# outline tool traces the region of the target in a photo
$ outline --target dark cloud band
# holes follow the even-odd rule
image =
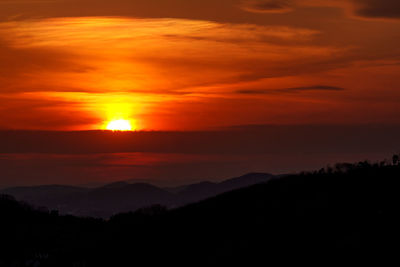
[[[356,5],[356,9],[355,11],[356,15],[364,17],[377,18],[400,18],[400,0],[355,0]]]
[[[253,89],[245,90],[240,90],[236,91],[236,93],[241,94],[245,94],[249,95],[256,94],[254,95],[261,94],[269,94],[274,93],[274,94],[278,93],[291,92],[312,91],[340,91],[345,90],[345,88],[333,86],[323,85],[311,85],[313,86],[294,87],[281,89],[265,90],[251,90]]]

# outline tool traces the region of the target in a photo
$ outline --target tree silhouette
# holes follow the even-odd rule
[[[396,155],[393,155],[392,159],[393,165],[398,165],[400,163],[399,160],[399,155],[395,154]]]

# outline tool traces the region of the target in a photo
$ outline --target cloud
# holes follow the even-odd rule
[[[108,0],[0,0],[0,21],[6,21],[18,19],[74,17],[95,16],[123,16],[139,18],[178,18],[240,23],[248,22],[253,23],[260,22],[259,16],[248,16],[245,12],[259,13],[285,13],[293,11],[303,7],[328,7],[341,8],[348,11],[349,16],[367,18],[385,18],[396,19],[400,17],[400,2],[397,0],[221,0],[217,1],[213,0],[195,0],[191,1],[175,0],[116,0],[112,1]],[[240,8],[243,12],[237,12]]]
[[[345,90],[345,88],[333,86],[323,85],[313,85],[309,86],[295,87],[279,89],[265,90],[254,90],[248,89],[250,90],[244,89],[235,91],[235,93],[249,95],[255,94],[253,95],[262,94],[273,94],[289,92],[293,92],[312,91],[341,91]]]
[[[282,90],[291,91],[314,91],[316,90],[321,91],[340,91],[345,90],[345,89],[341,87],[322,85],[315,85],[311,86],[307,86],[301,87],[287,88]]]
[[[67,129],[76,129],[83,126],[89,127],[99,121],[91,113],[84,116],[78,111],[81,106],[80,102],[71,100],[53,99],[46,97],[41,97],[33,93],[28,93],[26,94],[0,94],[0,103],[3,103],[0,107],[0,121],[10,129]]]
[[[104,49],[127,48],[141,39],[145,41],[156,38],[173,40],[182,39],[193,41],[210,41],[238,43],[263,42],[286,42],[290,45],[294,42],[310,40],[322,32],[317,30],[297,27],[283,26],[266,26],[250,24],[220,23],[202,20],[170,19],[139,19],[108,17],[83,17],[79,18],[66,18],[34,20],[0,23],[0,36],[6,40],[10,45],[17,48],[36,47],[48,47],[53,46],[66,47],[64,43],[68,42],[68,47],[75,47],[85,45],[81,48],[86,48],[89,44],[91,48]],[[153,46],[160,46],[163,44],[153,44]],[[104,47],[104,45],[111,45],[111,47]]]
[[[3,3],[4,8],[0,8],[0,20],[8,20],[11,18],[25,19],[40,18],[73,17],[96,16],[126,16],[138,18],[174,18],[199,19],[217,21],[228,21],[232,22],[238,20],[237,15],[237,5],[242,0],[195,0],[191,1],[177,0],[80,0],[58,0],[18,1],[8,0],[4,1],[0,0],[0,4]]]
[[[362,17],[371,18],[385,18],[400,19],[400,0],[353,0],[355,5],[354,10],[355,14]]]
[[[375,18],[383,18],[396,19],[400,18],[400,1],[396,0],[246,0],[242,2],[242,9],[249,12],[262,13],[285,13],[293,11],[297,8],[310,6],[319,7],[337,7],[345,9],[351,16],[374,19]]]
[[[3,94],[9,96],[1,99],[4,108],[0,115],[3,127],[33,129],[90,129],[99,128],[108,117],[108,106],[113,106],[112,111],[118,113],[117,108],[121,103],[132,103],[130,117],[140,122],[140,129],[185,127],[190,128],[206,125],[201,117],[195,124],[192,117],[184,126],[182,122],[166,123],[176,114],[188,114],[194,103],[200,103],[198,109],[204,109],[213,98],[224,98],[228,94],[216,94],[213,86],[222,85],[226,88],[231,84],[268,77],[278,77],[318,72],[334,66],[333,58],[341,57],[346,52],[341,48],[312,44],[313,39],[320,37],[320,31],[310,29],[285,26],[265,26],[250,24],[221,23],[209,21],[174,19],[141,19],[98,17],[64,18],[40,19],[0,23],[0,83]],[[38,107],[28,103],[43,103]],[[57,106],[57,101],[62,101],[63,106]],[[25,118],[20,110],[28,114]],[[17,102],[23,99],[27,102]]]
[[[107,182],[136,179],[140,181],[147,180],[167,186],[163,181],[185,184],[210,178],[234,177],[239,174],[254,171],[284,173],[307,169],[313,169],[328,163],[340,160],[353,161],[363,159],[367,154],[370,159],[379,159],[393,152],[393,147],[400,147],[400,125],[360,125],[356,124],[340,125],[315,125],[283,125],[259,125],[230,127],[217,132],[155,132],[124,134],[97,132],[54,132],[0,131],[0,139],[3,143],[0,147],[0,168],[2,172],[0,187],[5,186],[50,184],[83,184],[97,182]],[[298,151],[307,151],[300,158]]]
[[[292,11],[295,6],[295,1],[291,0],[247,0],[242,2],[241,7],[245,10],[249,12],[260,13],[284,13]]]
[[[0,13],[18,14],[20,10],[28,20],[16,19],[0,23],[0,91],[10,97],[1,99],[2,110],[0,127],[49,129],[52,123],[54,129],[93,129],[107,119],[106,104],[133,103],[132,118],[144,123],[143,129],[196,129],[251,120],[255,123],[274,122],[322,121],[332,117],[334,121],[343,120],[343,112],[359,108],[359,112],[348,120],[366,120],[366,112],[360,109],[368,104],[352,105],[362,96],[369,95],[369,107],[383,91],[395,95],[394,87],[398,85],[398,77],[389,75],[398,70],[392,67],[387,71],[372,75],[368,83],[363,77],[354,79],[354,73],[367,61],[393,59],[399,55],[396,23],[368,22],[344,17],[340,9],[326,8],[342,1],[303,0],[301,5],[315,6],[311,8],[300,6],[300,1],[275,3],[263,1],[260,9],[297,9],[293,13],[285,15],[256,14],[240,10],[240,1],[227,0],[211,1],[154,0],[144,1],[134,0],[99,1],[85,0],[64,0],[52,3],[35,3],[35,8],[28,9],[26,4],[20,9],[9,6],[0,9]],[[26,92],[32,93],[25,104],[12,105]],[[371,115],[385,119],[394,105],[384,107],[385,112]],[[39,101],[32,94],[38,94],[45,102],[39,107],[28,105]],[[353,89],[340,93],[333,93],[342,89],[328,85],[336,85]],[[258,97],[244,97],[245,94],[266,94]],[[247,111],[239,115],[237,106]],[[290,109],[281,110],[281,105],[288,105]],[[23,118],[22,109],[30,119]],[[60,99],[65,106],[57,106]],[[76,3],[70,7],[61,5]],[[106,17],[102,15],[112,15],[120,17]],[[186,17],[192,19],[179,19],[175,17]],[[122,95],[117,100],[113,95]],[[342,111],[340,116],[334,111]],[[352,66],[345,71],[340,69]]]
[[[4,83],[13,83],[3,86],[3,91],[16,92],[23,90],[24,86],[30,91],[73,91],[96,92],[128,92],[166,94],[187,94],[179,90],[184,88],[243,80],[256,79],[266,76],[277,76],[297,71],[298,61],[308,65],[307,72],[315,65],[319,70],[318,61],[329,60],[332,55],[340,56],[340,48],[308,45],[311,41],[319,36],[320,32],[312,29],[283,26],[263,26],[251,24],[238,24],[176,19],[140,19],[91,17],[93,18],[68,18],[35,20],[0,23],[0,35],[4,44],[0,46],[0,60],[0,79],[4,76]],[[178,77],[173,84],[170,77]],[[19,79],[12,81],[10,74]]]

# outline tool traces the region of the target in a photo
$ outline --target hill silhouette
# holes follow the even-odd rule
[[[68,186],[54,185],[30,187],[16,187],[4,189],[0,193],[14,196],[18,200],[26,202],[37,207],[44,207],[57,210],[62,214],[66,214],[80,216],[87,216],[107,218],[117,213],[134,211],[143,207],[159,204],[170,208],[177,207],[211,197],[221,193],[259,183],[266,182],[275,177],[270,174],[252,173],[240,177],[236,177],[219,183],[205,182],[183,186],[176,188],[161,188],[145,183],[130,183],[122,181],[109,184],[96,188],[89,188]]]
[[[302,259],[308,262],[324,257],[324,262],[330,262],[345,254],[369,256],[384,253],[388,255],[397,253],[397,241],[400,168],[397,160],[390,164],[361,162],[356,164],[338,164],[334,167],[313,172],[287,176],[264,183],[224,193],[214,197],[176,209],[169,210],[158,205],[116,215],[109,220],[60,216],[55,212],[38,211],[16,201],[10,197],[1,197],[0,204],[2,237],[0,263],[6,266],[25,266],[26,262],[40,264],[34,266],[126,266],[148,264],[206,266],[236,264],[247,265],[272,263],[277,259],[282,263],[289,259],[297,262]]]

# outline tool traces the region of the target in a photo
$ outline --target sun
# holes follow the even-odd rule
[[[132,131],[132,127],[133,129],[131,122],[128,120],[122,119],[118,119],[120,120],[113,120],[109,122],[108,123],[106,127],[107,130],[118,131]]]

